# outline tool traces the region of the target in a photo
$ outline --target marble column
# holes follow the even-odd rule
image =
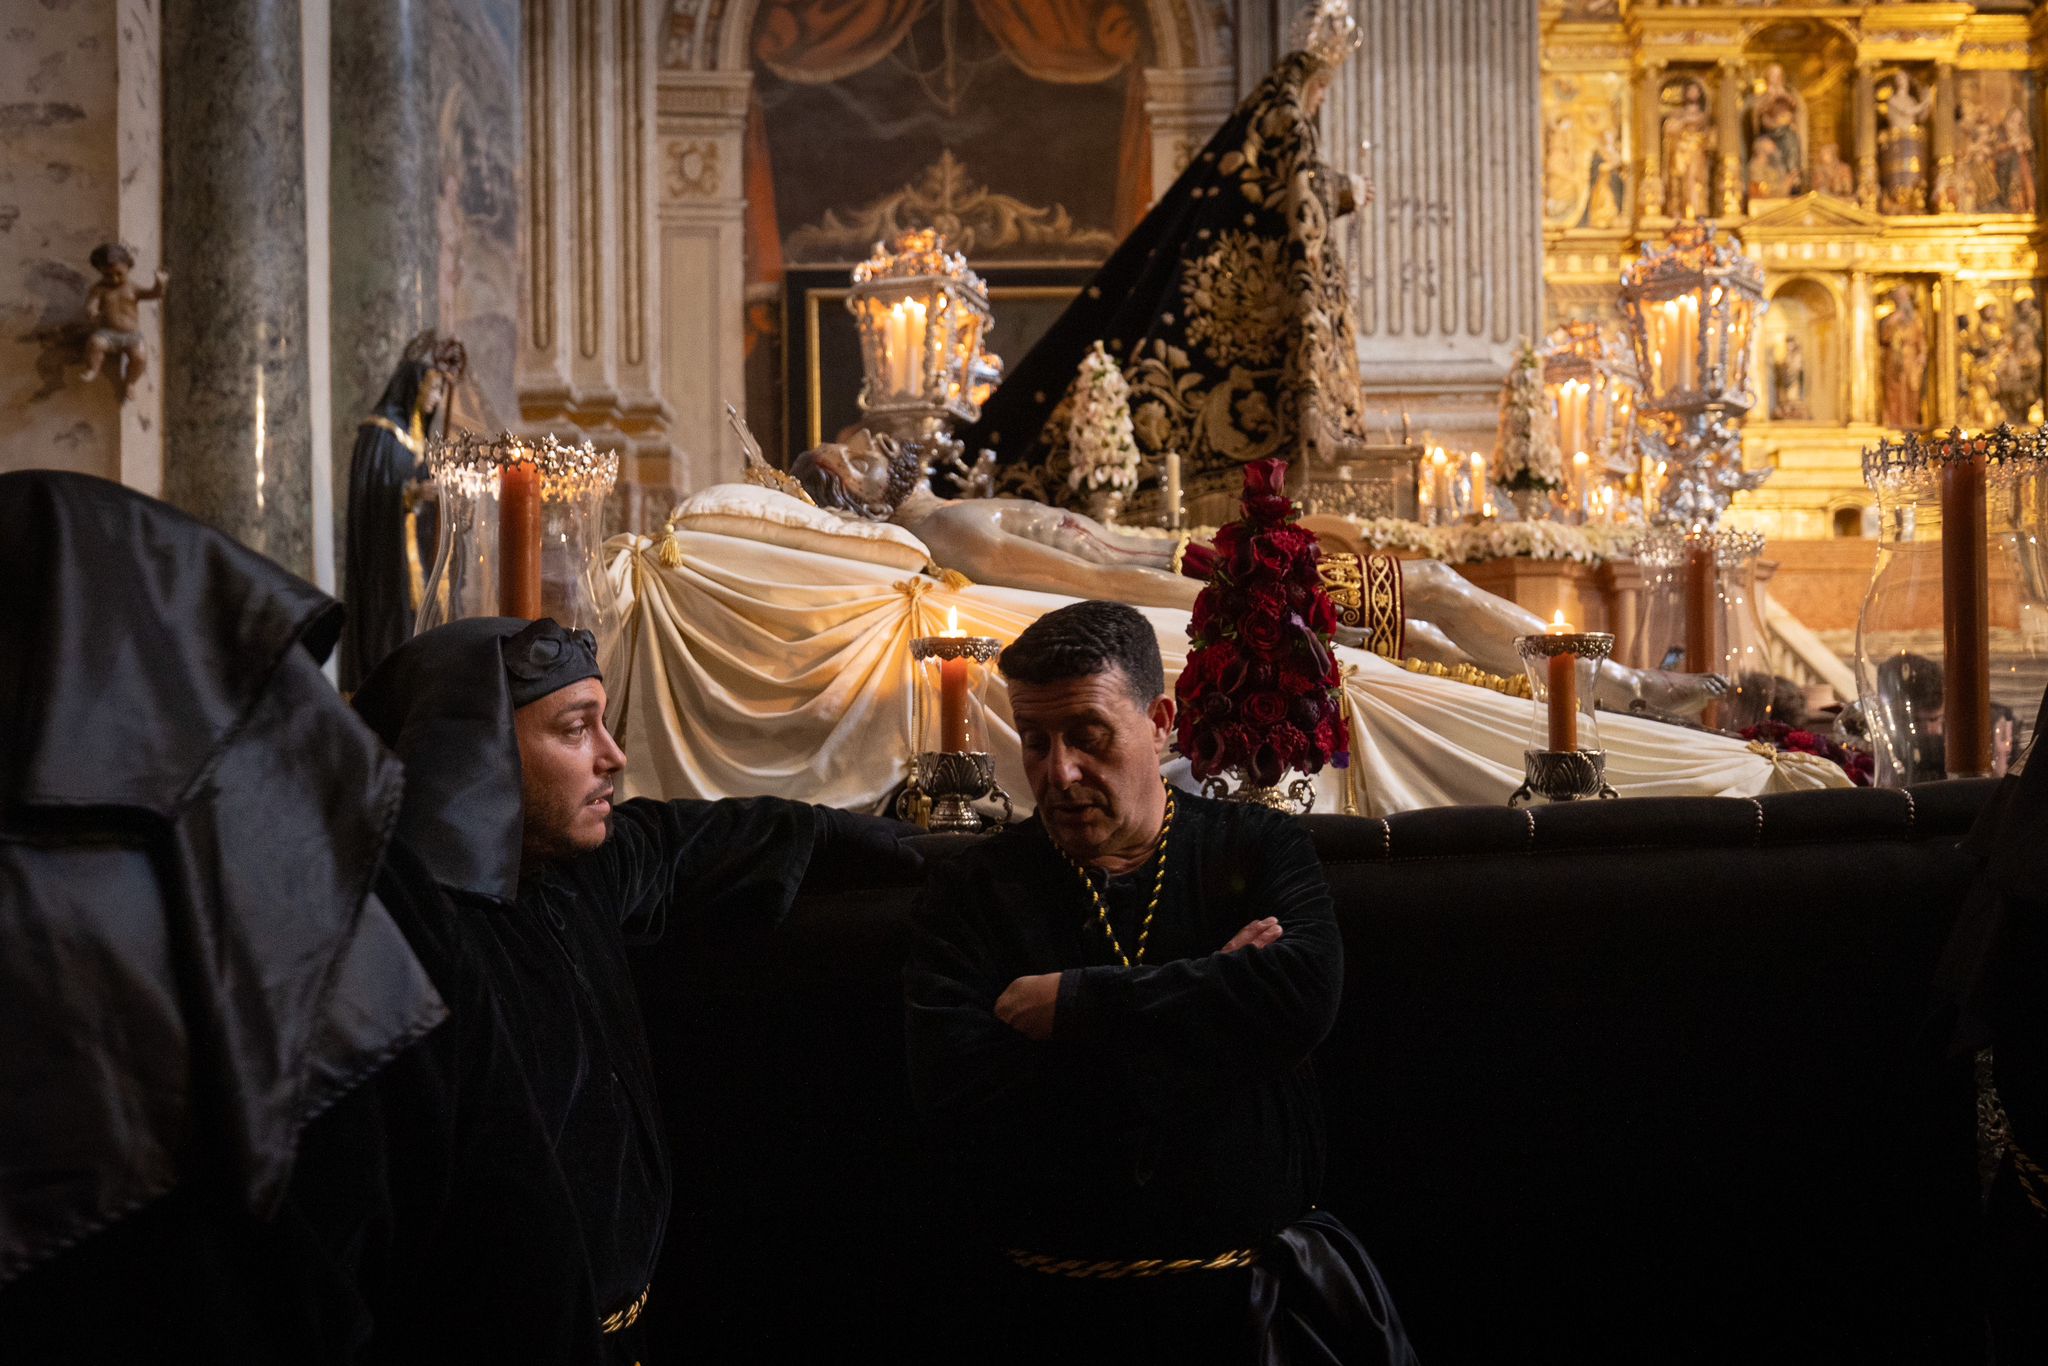
[[[1879,194],[1876,121],[1875,70],[1871,62],[1859,61],[1855,70],[1854,104],[1855,126],[1855,152],[1857,167],[1857,200],[1863,208],[1874,211],[1878,208]]]
[[[306,237],[300,14],[298,0],[165,0],[162,25],[164,69],[176,76],[164,83],[165,257],[174,282],[165,304],[165,495],[169,500],[305,577],[312,577],[310,430],[308,410]]]
[[[1501,5],[1495,0],[1441,0],[1423,8],[1401,0],[1362,0],[1356,9],[1365,42],[1355,61],[1354,120],[1334,123],[1372,142],[1377,196],[1360,227],[1362,238],[1352,266],[1362,369],[1372,427],[1398,423],[1400,412],[1456,448],[1490,446],[1497,419],[1498,392],[1517,339],[1538,337],[1542,329],[1541,114],[1537,7]],[[1324,149],[1339,170],[1355,169],[1355,144]]]
[[[351,452],[358,424],[377,401],[409,338],[436,324],[439,243],[435,213],[439,187],[434,85],[430,75],[431,0],[360,0],[348,7],[348,21],[331,26],[331,323],[334,511],[337,582],[342,571]]]

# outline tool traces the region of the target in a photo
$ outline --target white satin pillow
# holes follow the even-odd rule
[[[742,483],[712,485],[692,495],[675,510],[672,520],[679,529],[741,537],[781,547],[919,572],[931,561],[928,549],[916,536],[893,524],[850,519],[812,505],[778,490]]]

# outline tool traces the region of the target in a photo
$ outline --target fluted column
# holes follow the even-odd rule
[[[163,11],[164,86],[165,256],[175,283],[165,302],[165,496],[303,576],[312,577],[310,431],[308,412],[306,239],[300,15],[298,0],[166,0]]]
[[[1860,59],[1855,70],[1854,104],[1855,126],[1855,151],[1857,166],[1857,200],[1862,207],[1874,211],[1878,208],[1879,190],[1877,152],[1875,81],[1874,64]]]
[[[1378,185],[1352,271],[1368,405],[1413,414],[1414,422],[1459,445],[1490,441],[1497,411],[1497,393],[1516,339],[1539,334],[1542,325],[1541,142],[1537,7],[1486,0],[1443,0],[1421,7],[1402,0],[1364,0],[1356,7],[1365,42],[1355,61],[1356,133],[1374,142],[1373,169]]]
[[[378,399],[410,336],[437,325],[438,230],[435,213],[439,180],[434,84],[430,75],[432,0],[357,0],[331,29],[331,322],[334,512],[337,529],[346,525],[351,450],[357,426]],[[347,537],[336,534],[337,582]]]

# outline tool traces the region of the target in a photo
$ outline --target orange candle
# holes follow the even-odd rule
[[[969,728],[969,696],[971,685],[971,661],[965,656],[940,660],[940,750],[952,753],[971,753],[971,738]],[[948,608],[948,629],[941,634],[943,638],[964,638],[966,633],[959,628],[956,608]]]
[[[1552,654],[1547,660],[1547,700],[1548,746],[1551,751],[1572,751],[1578,748],[1577,720],[1578,704],[1576,683],[1577,675],[1577,657],[1569,652]],[[1560,610],[1546,634],[1565,634],[1573,629],[1564,621]]]
[[[1683,590],[1686,670],[1697,673],[1714,672],[1718,584],[1716,562],[1716,538],[1712,533],[1696,530],[1686,541],[1686,571]],[[1715,728],[1718,708],[1711,703],[1702,711],[1701,724],[1710,729]]]
[[[522,460],[505,464],[500,471],[499,544],[499,614],[531,620],[541,617],[541,494],[539,469],[532,462]]]
[[[1944,644],[1943,724],[1946,772],[1951,776],[1982,776],[1991,774],[1989,617],[1985,460],[1979,453],[1942,465],[1940,490]]]
[[[970,751],[968,716],[969,676],[970,661],[964,658],[942,659],[940,673],[940,747],[944,752],[963,753]]]

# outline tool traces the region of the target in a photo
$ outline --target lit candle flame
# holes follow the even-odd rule
[[[1553,620],[1546,633],[1557,634],[1570,632],[1573,628],[1565,619],[1563,612],[1560,608],[1554,614]]]
[[[965,633],[959,628],[957,607],[948,607],[948,625],[946,630],[943,634],[948,637],[962,637]]]

